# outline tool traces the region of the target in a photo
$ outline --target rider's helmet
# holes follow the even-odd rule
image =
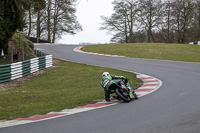
[[[107,72],[103,72],[102,77],[103,77],[106,76],[104,77],[111,75]]]

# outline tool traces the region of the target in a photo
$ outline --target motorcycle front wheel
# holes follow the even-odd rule
[[[115,92],[118,97],[125,102],[130,102],[131,100],[129,96],[129,93],[128,95],[125,91],[124,93],[121,89],[115,89]]]

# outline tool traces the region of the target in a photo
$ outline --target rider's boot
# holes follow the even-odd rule
[[[116,100],[114,99],[120,100],[118,96],[113,96],[112,95],[111,100]]]
[[[108,103],[109,102],[111,101],[110,96],[110,91],[109,90],[105,90],[105,99]]]

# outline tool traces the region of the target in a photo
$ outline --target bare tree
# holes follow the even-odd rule
[[[152,30],[155,29],[156,31],[158,27],[159,29],[159,25],[162,23],[163,11],[162,13],[163,9],[163,4],[161,0],[139,0],[139,8],[140,10],[138,11],[139,21],[144,27],[147,33],[148,38],[148,42],[153,42],[151,41],[155,42],[155,40],[153,36]]]
[[[189,31],[188,31],[191,26],[192,18],[193,20],[194,10],[194,1],[192,0],[177,0],[173,2],[173,11],[172,13],[173,21],[172,23],[174,31],[175,29],[176,35],[176,42],[179,43],[185,43],[187,39],[187,34],[188,36]]]
[[[169,43],[172,42],[172,37],[173,33],[171,29],[172,15],[171,16],[172,12],[172,0],[167,0],[165,1],[164,2],[164,7],[163,11],[164,10],[163,14],[164,16],[163,18],[164,22],[162,30],[164,30],[164,33],[166,30],[166,34],[164,35],[167,35],[163,37],[166,37],[162,39],[166,40],[164,41]]]
[[[81,25],[79,23],[75,14],[76,12],[76,7],[75,9],[76,4],[76,0],[45,0],[45,8],[41,8],[41,6],[36,6],[38,7],[33,10],[30,6],[30,10],[27,14],[27,29],[25,30],[29,35],[33,35],[53,43],[61,37],[61,34],[75,34],[82,29]]]
[[[111,41],[114,42],[124,42],[128,43],[133,42],[134,39],[133,35],[134,23],[136,22],[135,18],[136,10],[136,3],[132,0],[116,0],[112,3],[114,4],[114,9],[115,13],[112,14],[111,17],[100,16],[103,21],[102,26],[100,29],[101,30],[107,30],[109,34],[114,33],[113,37]]]
[[[74,34],[78,31],[82,30],[82,28],[77,19],[75,15],[76,10],[75,8],[75,4],[76,0],[55,0],[52,5],[53,5],[53,13],[52,19],[53,17],[52,34],[52,42],[54,43],[56,39],[56,38],[60,38],[61,34],[64,33],[70,34]]]
[[[52,30],[51,29],[52,25],[51,20],[52,6],[52,0],[47,0],[46,8],[47,16],[47,20],[46,18],[47,24],[47,37],[48,35],[47,40],[49,42],[51,42],[51,32]]]
[[[194,16],[192,20],[193,20],[192,23],[191,34],[190,38],[192,39],[189,41],[195,41],[193,40],[198,41],[200,41],[200,1],[195,1],[195,5],[193,9],[194,9]]]

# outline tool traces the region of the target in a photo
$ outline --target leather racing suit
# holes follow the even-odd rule
[[[120,85],[122,85],[122,84],[129,88],[133,93],[134,93],[134,92],[130,86],[128,82],[127,78],[126,78],[122,76],[109,75],[107,76],[102,77],[101,85],[104,89],[105,93],[105,99],[106,101],[110,101],[110,98],[111,90],[114,90],[116,88],[116,84],[112,84],[112,80],[115,80],[116,83]]]

